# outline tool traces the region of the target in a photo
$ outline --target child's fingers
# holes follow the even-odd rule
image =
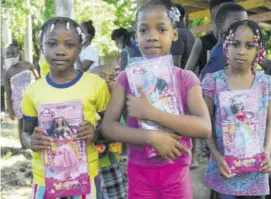
[[[148,97],[144,91],[143,90],[141,86],[137,86],[138,91],[140,94],[142,98],[147,99],[148,99]]]
[[[81,127],[86,126],[90,126],[88,125],[92,126],[89,121],[83,120],[85,121],[83,121],[78,125]]]
[[[79,134],[86,131],[89,132],[94,132],[94,128],[92,126],[88,125],[86,126],[82,126],[78,129],[77,133]]]
[[[266,159],[264,159],[261,163],[261,167],[262,167],[267,164],[268,164],[268,160]]]
[[[34,132],[32,133],[37,134],[46,134],[46,131],[44,129],[37,127],[35,127],[34,130]]]
[[[191,152],[179,142],[175,140],[174,139],[175,143],[174,141],[175,144],[174,144],[176,148],[180,150],[182,152],[184,152],[190,154]]]
[[[43,140],[49,143],[51,143],[51,138],[47,136],[45,136],[41,133],[33,133],[31,137],[32,140]]]
[[[170,159],[175,159],[176,157],[174,153],[173,152],[169,152],[167,155],[167,157],[172,158]]]
[[[173,152],[175,156],[176,157],[180,157],[182,153],[176,148],[174,146]]]
[[[35,145],[31,146],[31,148],[33,151],[37,151],[49,149],[50,147],[42,145]]]
[[[270,168],[268,162],[268,161],[266,158],[261,164],[261,170],[262,172],[266,172],[266,173],[270,172]]]
[[[226,168],[225,170],[225,167],[221,165],[219,169],[221,175],[228,179],[229,179],[235,176],[237,174],[230,174]]]
[[[30,142],[31,146],[37,145],[41,145],[47,147],[47,148],[51,146],[51,140],[44,139],[40,138],[42,139],[35,139],[35,136],[33,139],[32,137]],[[43,136],[46,138],[48,137]]]
[[[229,169],[228,165],[224,159],[221,163],[221,165],[223,168],[227,173],[227,174],[231,174],[231,170]]]
[[[173,138],[177,140],[181,139],[180,138],[180,136],[176,134],[172,133],[168,134]]]

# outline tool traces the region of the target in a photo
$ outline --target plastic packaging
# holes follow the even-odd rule
[[[150,59],[134,59],[135,61],[129,64],[126,70],[127,75],[129,84],[132,94],[138,97],[142,97],[138,91],[138,86],[140,86],[149,98],[149,99],[153,106],[165,112],[166,112],[178,115],[183,115],[184,113],[182,105],[181,98],[177,82],[174,71],[174,67],[172,57],[171,55],[162,56]],[[168,132],[174,133],[172,130],[151,121],[138,121],[141,128],[145,129],[154,130],[160,130]],[[155,157],[158,155],[154,149],[150,146],[146,146],[145,150],[148,157]],[[193,148],[192,147],[191,139],[183,137],[179,140],[183,144],[189,149]]]
[[[88,173],[88,165],[86,145],[85,141],[80,140],[76,138],[77,132],[79,125],[83,120],[83,107],[81,101],[71,101],[71,102],[48,104],[40,104],[38,108],[38,115],[39,127],[46,130],[46,136],[52,137],[53,143],[50,149],[44,151],[43,155],[45,182],[46,191],[45,192],[46,198],[53,198],[80,195],[84,195],[90,193],[90,179]]]
[[[259,98],[256,90],[249,90],[228,91],[219,93],[219,102],[221,110],[223,138],[224,148],[224,153],[225,159],[229,167],[233,173],[237,173],[260,172],[260,165],[264,158],[265,157],[264,152],[263,145],[260,140],[260,127],[261,129],[259,118]]]

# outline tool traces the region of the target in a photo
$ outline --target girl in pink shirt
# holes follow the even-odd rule
[[[176,199],[177,198],[192,199],[192,188],[190,179],[189,166],[191,162],[191,157],[190,152],[179,141],[179,136],[205,138],[211,134],[211,123],[209,117],[208,110],[204,102],[199,81],[193,73],[179,68],[174,68],[174,74],[178,80],[178,87],[182,101],[180,105],[184,111],[185,115],[177,115],[164,112],[152,106],[145,93],[141,91],[141,98],[137,98],[131,95],[131,91],[128,81],[126,72],[124,71],[119,74],[113,92],[112,97],[104,117],[102,124],[102,131],[104,136],[115,141],[125,142],[129,144],[128,183],[128,199],[166,199]],[[177,40],[178,36],[175,26],[179,19],[180,14],[175,7],[159,0],[151,0],[144,4],[137,13],[136,18],[136,36],[139,47],[144,57],[149,58],[157,57],[169,54],[172,42]],[[176,134],[163,131],[146,130],[139,127],[137,120],[149,120],[162,125],[174,131]],[[160,156],[148,158],[144,152],[144,148],[147,144],[151,145]],[[120,124],[119,119],[126,103],[128,112],[127,126]],[[187,154],[181,156],[181,153]]]

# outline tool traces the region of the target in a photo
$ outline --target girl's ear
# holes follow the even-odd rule
[[[173,31],[173,41],[177,41],[178,39],[178,29],[176,27]]]

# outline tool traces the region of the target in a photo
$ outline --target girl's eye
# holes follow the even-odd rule
[[[160,28],[159,31],[162,32],[167,32],[167,29],[165,28]]]
[[[76,44],[70,43],[66,45],[69,47],[67,48],[73,48],[75,45]]]
[[[140,29],[139,32],[141,33],[145,33],[147,31],[144,29]]]
[[[240,45],[236,42],[232,42],[231,45],[234,47],[238,47]]]
[[[57,45],[56,42],[47,42],[47,45],[50,47],[55,47]]]
[[[253,43],[249,43],[246,45],[248,49],[255,48],[256,46],[257,45]]]

